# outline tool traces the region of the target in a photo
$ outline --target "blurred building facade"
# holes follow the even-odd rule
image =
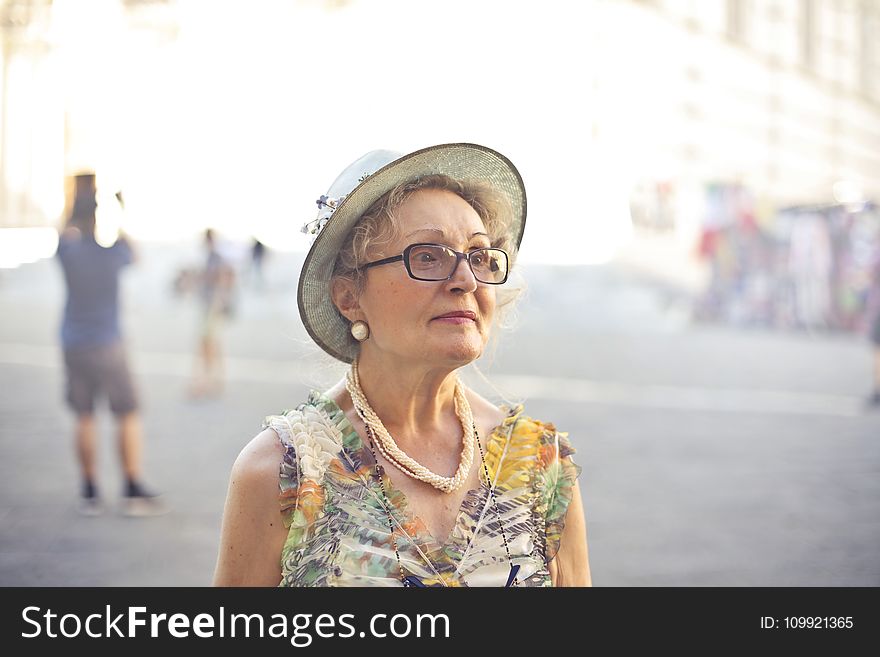
[[[651,129],[639,131],[641,148],[650,155],[635,188],[643,210],[636,209],[634,220],[661,228],[670,228],[674,218],[700,220],[692,209],[674,211],[676,193],[683,187],[712,184],[743,185],[755,195],[761,219],[770,216],[775,207],[880,198],[880,2],[870,0],[643,0],[607,3],[618,10],[610,39],[619,38],[620,28],[629,23],[638,41],[609,46],[610,56],[626,60],[624,49],[637,48],[642,60],[635,63],[645,93],[640,101],[652,105]],[[613,74],[605,81],[600,70],[600,84],[608,85],[608,96],[635,103],[633,94],[619,89],[627,83]]]
[[[567,85],[552,101],[576,105],[580,125],[571,127],[584,148],[618,156],[632,194],[631,209],[635,224],[677,236],[679,243],[694,243],[704,217],[707,186],[737,186],[754,198],[758,221],[769,221],[778,207],[880,198],[880,0],[592,0],[580,3],[551,0],[545,3],[482,1],[491,16],[526,25],[538,12],[561,23],[581,22],[583,41],[554,55],[552,34],[535,33],[532,58],[546,52],[547,59],[520,73],[526,84],[537,88],[536,72],[562,68]],[[126,121],[105,108],[116,84],[129,96],[136,85],[122,78],[148,81],[158,65],[145,57],[140,69],[122,63],[135,46],[147,51],[174,38],[184,12],[191,26],[210,22],[215,5],[163,0],[0,0],[3,88],[0,172],[0,226],[54,225],[63,211],[63,177],[106,159],[137,161],[139,142],[129,136],[142,116]],[[381,25],[389,12],[401,12],[402,2],[299,0],[297,7],[343,12],[353,8],[368,12]],[[284,5],[267,1],[227,4],[256,22],[272,20],[272,7]],[[190,82],[182,79],[144,83],[156,108],[164,107],[154,92],[166,89],[169,104]],[[280,76],[287,73],[286,61],[247,60],[247,40],[234,38],[245,66],[261,66]],[[522,117],[498,115],[498,128],[511,133],[510,143],[533,138],[520,136]],[[94,153],[96,140],[108,151],[127,142],[127,153]],[[161,63],[166,73],[176,71],[168,53]],[[499,21],[483,29],[504,29]],[[96,110],[96,94],[105,101]]]
[[[114,45],[125,43],[127,48],[150,47],[174,37],[176,26],[176,0],[94,0],[84,3],[73,0],[0,0],[0,76],[0,228],[54,226],[70,201],[69,187],[72,175],[102,167],[107,142],[121,139],[106,102],[106,91],[121,82],[113,77]]]
[[[56,114],[62,121],[54,136],[42,132],[52,125],[52,120],[46,121],[46,108],[31,95],[40,87],[33,82],[41,77],[41,70],[49,58],[50,45],[46,37],[52,6],[51,0],[4,0],[0,6],[0,72],[0,200],[0,227],[28,225],[32,221],[44,220],[45,210],[34,205],[34,200],[41,192],[39,181],[35,181],[36,170],[52,169],[51,163],[39,161],[41,157],[59,158],[57,138],[63,136],[63,114]],[[56,185],[59,178],[51,176]]]
[[[791,328],[860,330],[865,327],[873,255],[880,247],[880,19],[880,2],[873,0],[646,0],[627,2],[609,1],[607,15],[617,36],[627,24],[637,38],[638,46],[611,44],[604,49],[624,62],[634,46],[642,57],[630,56],[629,79],[642,81],[639,99],[615,73],[597,75],[612,106],[650,104],[646,128],[638,129],[629,146],[648,156],[635,167],[631,206],[636,231],[629,259],[639,262],[659,261],[654,273],[687,281],[698,296],[694,311],[697,320]],[[607,116],[605,124],[638,125],[637,113],[624,111],[622,116]]]

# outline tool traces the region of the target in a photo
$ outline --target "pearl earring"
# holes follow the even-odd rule
[[[357,320],[352,323],[350,331],[352,336],[359,342],[362,342],[369,338],[370,334],[370,330],[368,324],[361,320]]]

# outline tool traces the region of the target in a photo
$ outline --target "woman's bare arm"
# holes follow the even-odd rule
[[[566,519],[557,554],[549,565],[550,575],[554,586],[561,587],[579,587],[592,586],[589,562],[586,528],[582,501],[578,483],[574,483],[572,499],[566,512]]]
[[[288,532],[282,521],[279,504],[279,469],[283,454],[281,443],[273,430],[267,429],[255,437],[242,451],[233,465],[223,517],[220,544],[213,582],[215,586],[277,586],[281,579],[280,556]]]

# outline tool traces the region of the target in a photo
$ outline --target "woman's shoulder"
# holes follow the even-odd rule
[[[477,426],[484,430],[495,429],[501,427],[509,416],[509,411],[504,407],[499,407],[472,390],[467,389],[467,398],[470,405],[473,416]]]
[[[268,429],[264,429],[250,440],[242,449],[234,462],[232,470],[232,479],[241,484],[251,487],[269,480],[275,481],[278,477],[279,463],[283,457],[283,447],[274,431]]]
[[[529,437],[537,441],[553,441],[557,435],[567,436],[567,433],[559,432],[554,422],[531,415],[525,404],[521,403],[506,403],[499,406],[490,405],[495,412],[495,416],[498,420],[498,428],[508,430],[504,432],[519,436],[522,438]]]

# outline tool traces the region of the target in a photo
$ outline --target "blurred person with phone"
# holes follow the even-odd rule
[[[82,492],[77,509],[84,515],[98,515],[104,511],[104,506],[97,484],[97,447],[96,402],[106,396],[117,424],[121,464],[125,477],[122,512],[130,516],[156,515],[167,510],[160,496],[146,487],[142,480],[142,431],[137,392],[129,370],[119,319],[119,276],[123,269],[134,262],[135,254],[129,238],[121,231],[112,246],[104,247],[96,241],[96,181],[94,172],[74,176],[75,187],[72,211],[60,236],[56,254],[62,267],[67,292],[61,329],[66,377],[66,401],[76,416],[76,449],[82,476]],[[122,205],[121,193],[116,194],[117,201]]]

